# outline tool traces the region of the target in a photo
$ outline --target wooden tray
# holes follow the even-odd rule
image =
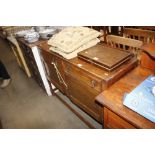
[[[131,53],[126,51],[113,48],[101,45],[97,45],[95,46],[90,48],[79,53],[78,54],[78,58],[80,58],[88,62],[92,63],[109,71],[110,71],[115,69],[124,63],[132,58],[134,56]]]

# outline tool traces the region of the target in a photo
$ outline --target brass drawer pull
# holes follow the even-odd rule
[[[70,66],[68,64],[66,67],[66,71],[68,74],[71,70]]]
[[[91,87],[95,88],[94,87],[96,86],[96,82],[97,81],[93,80],[91,82]]]

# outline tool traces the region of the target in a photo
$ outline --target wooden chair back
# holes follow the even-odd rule
[[[107,45],[112,47],[125,50],[131,52],[135,55],[138,56],[142,45],[143,45],[143,42],[138,40],[128,38],[112,35],[108,35],[106,39],[107,39]]]
[[[155,42],[155,31],[147,30],[140,29],[128,28],[124,28],[123,32],[123,36],[129,38],[135,39],[139,40],[144,42],[142,43],[150,43]]]

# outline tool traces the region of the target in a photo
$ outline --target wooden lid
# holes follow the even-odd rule
[[[81,58],[82,58],[87,61],[91,61],[92,64],[94,62],[97,66],[97,64],[103,67],[108,70],[112,70],[119,66],[124,62],[128,60],[132,57],[132,54],[130,52],[126,52],[126,51],[113,48],[101,45],[97,45],[95,46],[90,48],[79,53],[78,52],[78,57]]]

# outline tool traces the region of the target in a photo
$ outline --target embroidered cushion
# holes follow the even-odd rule
[[[74,51],[84,44],[95,38],[97,38],[101,33],[95,30],[85,27],[67,27],[60,32],[54,35],[48,42],[48,44],[58,48],[65,53],[70,53]]]
[[[80,47],[71,53],[66,53],[62,52],[59,48],[54,47],[50,47],[50,51],[51,49],[52,51],[57,53],[61,55],[65,58],[67,59],[71,59],[77,56],[77,52],[78,53],[93,46],[94,46],[99,42],[101,41],[97,38],[96,38],[94,39],[93,39]]]

